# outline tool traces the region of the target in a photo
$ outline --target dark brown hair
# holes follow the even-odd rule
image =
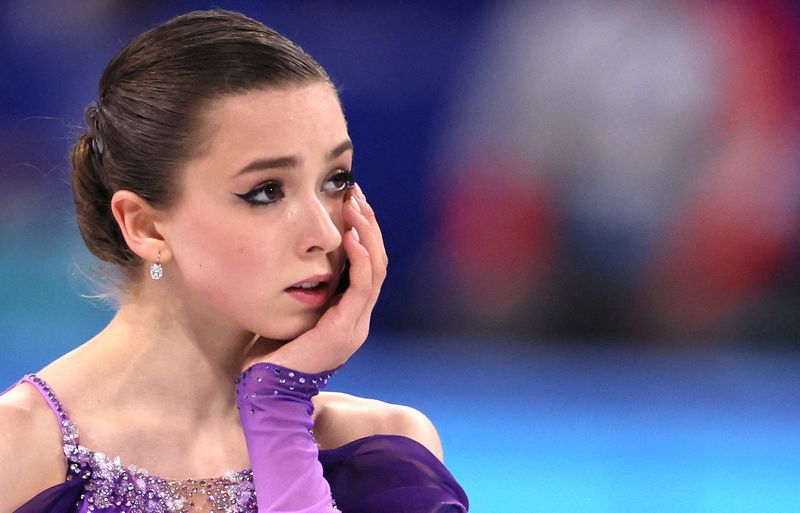
[[[89,250],[101,260],[120,266],[124,271],[132,271],[140,266],[142,260],[129,249],[110,210],[110,198],[117,190],[129,190],[139,195],[155,207],[165,208],[180,195],[176,169],[198,151],[198,122],[203,106],[220,97],[262,88],[305,84],[317,81],[330,82],[328,75],[308,54],[279,33],[257,21],[235,12],[212,10],[193,12],[175,18],[136,37],[111,60],[100,79],[98,100],[86,108],[87,132],[80,136],[72,150],[72,187],[79,230]]]

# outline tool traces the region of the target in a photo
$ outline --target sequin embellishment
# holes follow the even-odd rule
[[[133,466],[123,467],[118,457],[112,461],[102,453],[96,453],[80,445],[65,445],[64,449],[70,461],[69,471],[71,475],[86,480],[84,499],[90,503],[89,511],[102,511],[111,507],[124,507],[127,513],[189,513],[207,505],[211,512],[227,513],[257,512],[256,500],[251,471],[228,472],[221,477],[206,479],[169,480],[150,475],[147,470]]]
[[[29,378],[41,387],[57,412],[62,426],[64,452],[67,458],[67,480],[82,479],[86,482],[80,502],[89,504],[88,511],[123,511],[127,513],[187,513],[208,508],[209,513],[244,513],[257,511],[256,495],[252,479],[252,471],[248,469],[226,473],[221,477],[202,479],[170,480],[151,475],[144,469],[131,465],[124,467],[118,457],[112,460],[102,453],[96,452],[80,445],[77,426],[68,417],[62,406],[45,382],[33,373]]]

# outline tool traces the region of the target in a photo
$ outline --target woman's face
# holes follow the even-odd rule
[[[201,128],[204,139],[203,152],[182,169],[181,196],[177,204],[169,208],[159,227],[173,256],[164,269],[176,276],[190,301],[234,321],[244,329],[270,339],[288,340],[313,327],[326,308],[339,280],[344,263],[342,207],[351,177],[352,148],[342,110],[332,86],[324,83],[261,90],[217,99],[206,113]],[[305,292],[292,286],[324,281],[316,290]]]

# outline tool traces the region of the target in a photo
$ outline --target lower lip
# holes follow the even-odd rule
[[[327,300],[327,286],[323,286],[316,289],[310,290],[306,290],[295,288],[287,289],[287,292],[298,301],[309,306],[316,307],[324,305]]]

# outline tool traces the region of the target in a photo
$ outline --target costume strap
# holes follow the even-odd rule
[[[45,399],[56,416],[62,433],[62,441],[64,445],[78,445],[78,434],[76,426],[70,419],[67,413],[51,388],[43,379],[32,373],[27,375],[20,379],[19,383],[26,382],[34,386]]]

